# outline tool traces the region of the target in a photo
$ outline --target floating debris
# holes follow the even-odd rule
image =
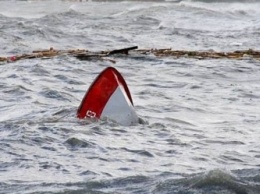
[[[177,58],[184,57],[199,59],[219,59],[223,58],[230,59],[260,59],[260,51],[255,50],[251,49],[245,50],[240,50],[232,52],[227,52],[205,51],[196,51],[174,50],[170,49],[172,48],[160,49],[140,49],[136,46],[132,46],[134,47],[129,47],[121,49],[112,50],[96,52],[92,52],[88,50],[84,49],[60,50],[56,50],[51,47],[50,49],[33,51],[32,53],[28,54],[24,54],[15,56],[5,57],[0,57],[0,62],[14,62],[19,60],[28,59],[41,58],[43,59],[55,57],[55,56],[68,55],[75,57],[80,60],[90,60],[94,59],[99,60],[107,60],[115,64],[115,60],[107,58],[108,57],[115,54],[129,54],[129,51],[133,50],[137,54],[144,55],[148,55],[152,54],[158,57],[173,57]]]
[[[43,50],[33,51],[32,53],[28,54],[24,54],[15,56],[5,57],[0,57],[0,62],[14,62],[20,60],[26,59],[43,58],[50,58],[55,56],[64,55],[72,55],[79,54],[84,52],[84,53],[88,52],[87,50],[83,49],[65,50],[56,50],[51,47],[51,48],[47,50]]]
[[[32,51],[32,53],[28,54],[24,54],[15,56],[5,57],[0,57],[0,62],[14,62],[20,60],[26,59],[43,58],[41,59],[51,58],[56,56],[69,55],[73,56],[79,59],[80,60],[87,60],[96,59],[103,60],[107,60],[113,63],[116,61],[105,57],[107,57],[116,54],[122,53],[123,54],[127,54],[131,50],[137,49],[139,47],[135,46],[134,47],[130,47],[121,49],[112,50],[97,52],[91,52],[85,49],[64,50],[55,50],[55,49],[51,47],[50,49],[44,50],[40,50]]]
[[[144,54],[148,54],[151,53],[158,57],[177,57],[175,58],[186,57],[200,59],[211,59],[209,58],[216,59],[224,58],[233,59],[246,59],[251,58],[260,59],[260,51],[252,50],[252,49],[236,51],[232,52],[226,52],[206,51],[193,51],[177,50],[173,50],[170,48],[168,49],[148,49],[138,50],[138,52],[140,52]]]

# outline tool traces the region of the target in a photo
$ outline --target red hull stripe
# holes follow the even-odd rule
[[[77,117],[81,119],[82,119],[86,117],[96,118],[100,118],[100,117],[105,106],[111,96],[119,85],[122,85],[128,97],[132,104],[133,104],[132,98],[126,83],[122,76],[116,69],[112,67],[107,68],[101,72],[92,84],[87,92],[84,97],[78,109],[77,113]]]

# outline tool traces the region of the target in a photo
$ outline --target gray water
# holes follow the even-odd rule
[[[116,60],[116,64],[102,60],[81,61],[71,56],[61,56],[50,59],[32,59],[0,64],[0,193],[153,193],[164,194],[168,193],[197,194],[219,193],[230,194],[251,194],[260,193],[260,60],[246,58],[242,60],[216,59],[199,60],[190,58],[159,57],[131,54],[127,56],[109,57]],[[93,51],[116,49],[136,45],[140,48],[167,48],[189,50],[205,50],[228,51],[248,49],[260,49],[260,3],[256,1],[193,1],[170,2],[160,1],[153,2],[139,1],[90,1],[86,2],[68,1],[0,1],[0,56],[10,56],[19,54],[30,53],[34,50],[53,48],[60,49],[84,48]],[[76,111],[87,89],[98,74],[107,66],[113,66],[121,72],[129,86],[137,113],[143,122],[131,127],[121,126],[111,121],[100,121],[94,122],[76,119]]]

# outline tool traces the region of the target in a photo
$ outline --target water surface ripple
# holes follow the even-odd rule
[[[80,61],[70,56],[63,56],[50,59],[30,59],[1,65],[0,82],[0,193],[145,193],[158,193],[162,194],[179,193],[191,194],[195,193],[254,194],[260,193],[260,135],[259,130],[260,118],[260,66],[258,60],[250,59],[237,60],[215,59],[202,60],[183,58],[159,58],[152,56],[129,55],[115,58],[116,64],[105,61]],[[246,2],[242,1],[222,2],[204,0],[172,2],[158,1],[93,1],[86,2],[64,1],[1,1],[0,12],[0,56],[9,56],[52,47],[59,49],[84,48],[97,51],[137,45],[141,48],[167,48],[191,50],[206,50],[229,51],[247,49],[259,49],[260,5],[257,1]],[[124,76],[129,86],[137,112],[142,122],[134,126],[125,127],[111,121],[98,121],[78,120],[74,115],[86,91],[93,80],[104,68],[112,65],[117,68]]]

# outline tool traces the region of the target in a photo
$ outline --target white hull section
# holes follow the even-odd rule
[[[126,94],[124,89],[120,84],[109,99],[104,108],[101,115],[101,119],[104,118],[108,118],[117,122],[122,125],[129,126],[138,123],[138,117],[134,109],[134,108]]]

